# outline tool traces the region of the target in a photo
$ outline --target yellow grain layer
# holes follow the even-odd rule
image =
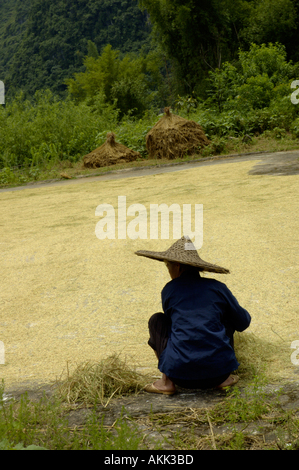
[[[58,187],[34,188],[0,194],[0,264],[1,280],[0,303],[0,340],[5,344],[5,365],[0,365],[0,379],[4,378],[7,386],[28,382],[46,382],[54,380],[68,367],[87,360],[96,361],[116,352],[134,358],[139,362],[140,370],[157,372],[155,356],[147,344],[148,336],[147,324],[150,314],[161,310],[160,291],[169,279],[164,263],[135,256],[134,251],[143,249],[163,251],[173,243],[172,234],[170,240],[99,240],[95,235],[95,227],[100,218],[94,215],[97,205],[108,203],[117,208],[118,196],[127,196],[127,207],[135,202],[145,205],[149,212],[150,204],[204,204],[204,240],[200,255],[205,260],[230,269],[230,275],[205,275],[225,282],[240,302],[252,314],[252,324],[249,331],[264,341],[278,346],[277,357],[282,346],[286,356],[265,364],[267,370],[281,376],[296,378],[296,368],[291,362],[291,342],[299,339],[298,278],[299,189],[298,176],[248,175],[255,162],[237,163],[225,163],[171,173],[113,181],[89,182]]]

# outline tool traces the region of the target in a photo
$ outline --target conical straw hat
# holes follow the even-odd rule
[[[157,252],[141,250],[135,252],[138,256],[142,256],[160,261],[169,261],[176,262],[187,265],[194,266],[198,268],[202,271],[206,271],[226,274],[229,273],[229,270],[224,268],[207,262],[201,259],[198,254],[192,242],[189,237],[183,236],[180,240],[176,241],[168,250],[161,252]]]

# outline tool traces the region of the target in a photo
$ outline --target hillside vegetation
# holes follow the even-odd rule
[[[26,30],[27,19],[29,14],[30,0],[1,0],[0,5],[0,73],[0,79],[5,80],[6,79],[15,54],[22,40],[23,35]]]
[[[74,72],[82,70],[82,60],[88,52],[88,40],[93,42],[100,51],[105,45],[109,44],[125,53],[139,51],[142,46],[147,46],[150,28],[147,22],[147,15],[138,8],[137,0],[37,0],[3,0],[0,9],[1,24],[0,29],[0,42],[1,48],[0,67],[1,77],[7,81],[7,90],[15,91],[21,88],[31,95],[37,90],[44,88],[49,88],[53,91],[61,94],[66,88],[64,83],[65,77],[71,77]]]
[[[165,106],[171,106],[174,112],[199,122],[212,144],[200,152],[202,156],[228,151],[228,143],[246,141],[249,147],[260,136],[286,142],[285,148],[295,147],[299,132],[298,105],[291,101],[292,83],[299,78],[299,58],[297,49],[293,45],[298,38],[299,0],[266,0],[262,2],[239,0],[233,3],[223,0],[195,3],[190,0],[165,2],[161,0],[102,0],[58,0],[54,1],[44,0],[4,0],[0,7],[0,12],[5,21],[1,22],[0,39],[3,49],[0,59],[0,65],[6,87],[6,105],[0,107],[0,184],[8,184],[15,178],[14,171],[18,169],[36,175],[45,167],[49,168],[65,160],[71,166],[105,141],[107,132],[115,132],[117,141],[139,152],[143,159],[147,158],[145,135],[157,121]]]

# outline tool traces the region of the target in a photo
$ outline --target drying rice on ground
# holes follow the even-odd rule
[[[146,137],[146,146],[149,154],[149,158],[165,159],[172,159],[179,158],[196,153],[210,142],[205,135],[201,126],[197,123],[193,121],[185,119],[170,112],[170,108],[165,108],[165,113],[155,126],[149,131]]]
[[[83,157],[83,166],[86,168],[95,168],[104,167],[120,163],[126,163],[137,160],[140,156],[140,154],[115,141],[115,133],[108,133],[106,141],[104,144]]]
[[[276,379],[298,379],[298,366],[291,364],[292,342],[299,339],[298,306],[298,271],[299,193],[298,176],[256,175],[248,174],[256,162],[250,161],[231,163],[225,162],[171,173],[106,181],[84,182],[68,185],[36,188],[0,193],[0,262],[1,280],[0,303],[0,340],[5,344],[5,365],[0,365],[0,380],[4,377],[7,388],[26,383],[46,383],[67,376],[67,364],[71,375],[79,363],[96,363],[113,354],[127,359],[128,364],[138,362],[138,372],[159,375],[155,356],[147,344],[148,338],[147,324],[150,315],[161,310],[160,292],[170,277],[164,264],[138,257],[133,252],[142,249],[160,251],[169,247],[173,235],[170,230],[170,240],[136,240],[115,238],[100,240],[95,236],[95,228],[100,219],[95,213],[98,204],[111,204],[115,209],[117,231],[118,196],[126,196],[127,206],[138,203],[145,206],[149,215],[150,204],[191,204],[193,214],[195,204],[203,204],[204,238],[200,255],[209,262],[229,268],[232,274],[204,274],[226,283],[238,300],[252,315],[252,323],[249,329],[236,337],[237,356],[241,359],[240,375],[245,377],[252,371],[265,369],[266,376]],[[128,215],[127,225],[135,218]]]

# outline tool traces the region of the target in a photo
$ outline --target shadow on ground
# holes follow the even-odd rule
[[[293,153],[284,153],[283,156],[279,153],[269,156],[256,164],[249,172],[250,175],[263,175],[267,174],[280,175],[295,175],[299,174],[299,162],[298,153],[297,151]]]

